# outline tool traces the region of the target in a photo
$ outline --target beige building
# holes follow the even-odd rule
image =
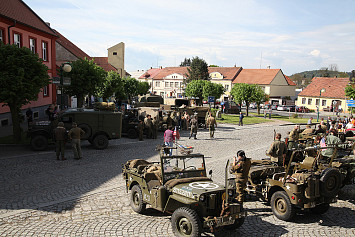
[[[300,93],[299,93],[296,105],[299,106],[305,106],[310,109],[317,111],[317,107],[319,107],[320,111],[330,111],[334,109],[334,111],[341,109],[346,112],[348,111],[348,107],[346,105],[346,99],[350,99],[345,97],[345,88],[349,83],[349,78],[337,78],[319,77],[315,77],[309,85]]]

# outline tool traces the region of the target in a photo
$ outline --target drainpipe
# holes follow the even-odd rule
[[[11,28],[16,26],[16,20],[14,20],[14,25],[9,26],[8,29],[8,44],[11,44],[11,40],[10,29]]]

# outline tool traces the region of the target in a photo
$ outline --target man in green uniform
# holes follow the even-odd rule
[[[297,148],[298,141],[299,137],[299,127],[297,124],[291,132],[290,132],[289,136],[288,145],[288,149],[291,150],[293,148]]]
[[[196,135],[197,136],[198,125],[198,121],[196,117],[197,116],[192,116],[191,120],[190,121],[191,130],[189,138],[189,140],[192,136],[193,134],[195,140],[196,139],[197,139]]]
[[[327,146],[342,143],[341,139],[336,136],[337,134],[336,130],[335,129],[331,129],[329,132],[329,134],[326,138],[326,144]],[[334,152],[334,148],[330,147],[325,150],[322,150],[322,155],[328,158],[330,158],[333,154]],[[342,146],[345,148],[345,145]]]
[[[66,129],[64,128],[64,124],[63,122],[59,122],[57,128],[54,129],[55,140],[56,144],[56,154],[57,160],[60,160],[59,157],[61,153],[61,156],[62,160],[66,160],[65,156],[64,158],[65,150],[66,133]]]
[[[153,124],[152,122],[151,115],[147,115],[147,116],[144,120],[144,126],[146,127],[147,131],[147,138],[152,138],[152,130]]]
[[[139,122],[137,126],[138,133],[139,137],[139,141],[143,141],[143,135],[144,125],[142,120],[139,120]]]
[[[271,159],[271,161],[276,163],[280,166],[283,166],[284,164],[284,160],[286,155],[287,149],[286,144],[282,141],[281,140],[281,134],[279,133],[277,133],[274,141],[267,152],[267,155],[270,155]]]
[[[311,125],[306,125],[306,129],[300,134],[305,135],[309,135],[314,133],[314,129],[311,128]]]
[[[237,157],[233,157],[234,160],[231,169],[231,173],[235,175],[236,176],[235,180],[236,184],[236,189],[237,195],[236,200],[241,204],[244,200],[244,189],[245,189],[248,178],[248,174],[251,166],[251,160],[250,158],[246,158],[245,153],[244,151],[240,150],[237,153]]]
[[[152,133],[153,139],[157,139],[158,126],[158,122],[156,117],[154,117],[152,121]]]
[[[210,137],[211,138],[215,137],[214,136],[215,127],[217,127],[217,124],[215,118],[211,115],[213,114],[210,114],[206,121],[207,126],[209,127]]]
[[[74,154],[74,159],[81,159],[82,157],[81,146],[80,142],[81,138],[85,133],[81,128],[77,127],[77,125],[74,121],[72,125],[73,128],[70,130],[68,136],[70,137],[68,138],[72,140],[72,147]]]

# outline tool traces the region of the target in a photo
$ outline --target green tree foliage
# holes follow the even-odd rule
[[[220,98],[222,94],[223,94],[225,90],[222,84],[214,83],[213,83],[209,81],[205,81],[205,83],[203,89],[203,99],[206,100],[208,99],[208,96],[214,96],[216,100],[217,99]]]
[[[148,82],[143,82],[139,81],[138,86],[138,95],[145,95],[149,92],[150,86]]]
[[[83,59],[79,59],[72,62],[72,71],[68,73],[63,74],[71,78],[71,85],[65,88],[65,92],[72,96],[76,96],[78,103],[78,107],[82,107],[84,100],[85,95],[99,95],[100,91],[102,91],[105,86],[106,71],[102,68],[95,64],[93,60]]]
[[[217,65],[209,65],[209,67],[220,67]]]
[[[104,81],[103,86],[99,92],[98,95],[103,98],[104,101],[108,100],[109,97],[113,96],[115,92],[119,90],[121,88],[123,88],[123,82],[120,76],[120,74],[114,71],[109,71]]]
[[[256,103],[257,107],[257,111],[259,115],[260,113],[260,104],[264,102],[268,101],[268,96],[264,91],[259,85],[254,84],[253,87],[253,94],[251,100],[251,101]]]
[[[188,72],[187,78],[187,83],[194,80],[208,80],[209,78],[208,66],[206,62],[204,60],[197,57],[194,57],[191,62],[191,64],[190,68],[187,68]]]
[[[180,67],[186,67],[191,66],[191,59],[189,58],[187,59],[186,57],[182,63],[181,61]]]
[[[203,90],[206,81],[202,80],[194,80],[187,84],[185,91],[186,95],[186,96],[191,97],[198,97],[200,100],[200,104],[203,97]]]
[[[50,81],[48,74],[48,68],[43,64],[43,60],[39,58],[37,54],[33,54],[28,48],[19,48],[14,45],[5,45],[0,42],[0,101],[10,108],[12,118],[14,139],[16,142],[21,140],[20,114],[22,106],[27,104],[33,100],[37,100],[38,95],[42,88],[48,85]]]
[[[352,85],[348,85],[345,89],[345,93],[346,97],[351,99],[355,99],[355,87],[354,89]]]
[[[248,117],[248,112],[250,103],[252,102],[253,94],[255,90],[255,89],[254,85],[250,84],[243,83],[240,83],[236,84],[232,87],[231,94],[232,95],[234,100],[237,104],[242,104],[244,101],[246,105],[247,115]]]

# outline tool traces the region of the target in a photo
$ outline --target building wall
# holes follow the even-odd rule
[[[55,56],[56,58],[55,45],[55,40],[56,36],[47,34],[21,24],[17,23],[15,27],[10,28],[11,44],[15,43],[14,42],[14,33],[21,34],[21,47],[25,47],[29,48],[30,44],[30,38],[36,39],[36,52],[42,59],[42,42],[46,42],[48,47],[47,52],[48,61],[43,62],[48,68],[48,74],[50,78],[56,75]],[[36,101],[32,101],[28,104],[22,107],[22,110],[25,110],[30,107],[34,110],[42,108],[54,102],[56,97],[55,86],[49,84],[47,89],[48,95],[44,95],[43,90],[38,94],[38,98]],[[13,22],[6,19],[0,17],[0,29],[6,29],[3,32],[5,36],[5,43],[8,44],[9,42],[8,30],[7,30],[9,26],[13,25]],[[9,119],[9,125],[12,125],[10,111],[8,107],[0,103],[0,119]],[[40,112],[40,118],[44,118],[42,112]]]
[[[109,48],[108,51],[108,63],[114,66],[118,71],[121,76],[121,77],[125,76],[124,69],[124,62],[125,48],[125,44],[122,42],[118,44]]]
[[[305,106],[310,109],[317,110],[317,100],[319,100],[320,104],[319,109],[320,107],[320,111],[323,111],[325,107],[326,108],[330,108],[334,100],[342,102],[341,103],[341,108],[346,112],[348,112],[348,108],[346,105],[346,100],[344,99],[338,98],[327,98],[313,97],[299,96],[296,103],[297,106]]]
[[[76,61],[78,58],[73,54],[57,42],[55,42],[56,50],[56,60],[59,61]]]

